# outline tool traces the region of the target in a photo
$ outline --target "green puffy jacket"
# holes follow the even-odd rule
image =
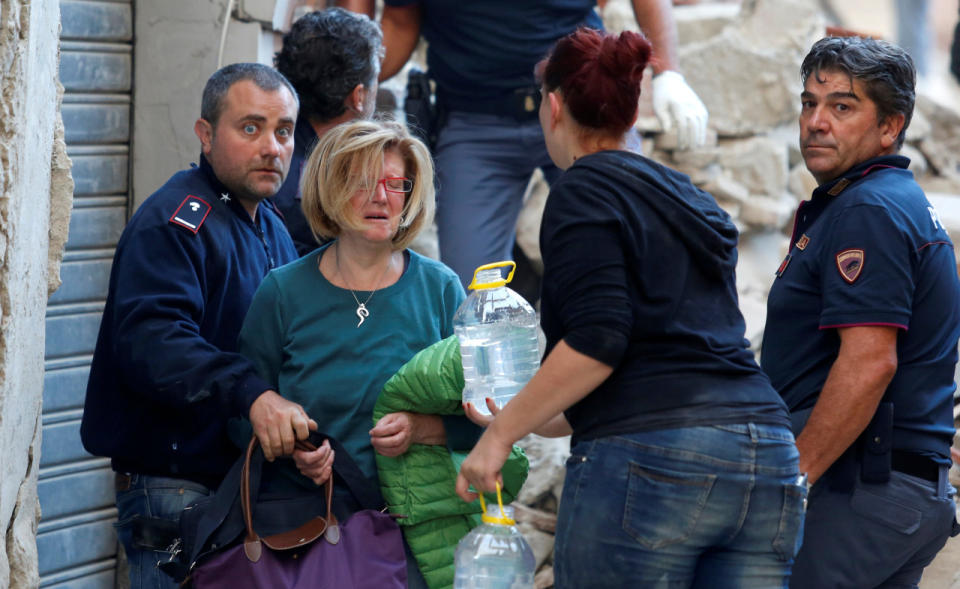
[[[480,524],[480,502],[465,503],[455,494],[455,479],[467,452],[450,451],[446,446],[414,444],[405,454],[394,458],[376,455],[381,491],[391,513],[408,516],[398,520],[430,589],[452,587],[454,575],[454,551],[459,540],[474,527]],[[374,409],[374,423],[388,413],[403,411],[440,415],[463,415],[461,395],[464,385],[459,343],[455,336],[451,336],[419,352],[386,383]],[[502,470],[504,504],[515,499],[527,476],[528,462],[522,450],[515,446]]]

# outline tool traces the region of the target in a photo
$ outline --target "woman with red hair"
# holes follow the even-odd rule
[[[582,28],[559,41],[538,69],[543,98],[539,114],[550,158],[565,172],[550,190],[540,236],[544,267],[542,325],[548,344],[543,366],[525,388],[494,418],[463,466],[457,484],[461,498],[473,500],[469,487],[492,492],[512,443],[532,431],[545,435],[573,434],[558,519],[554,562],[557,587],[665,587],[758,588],[785,587],[800,539],[806,487],[798,472],[798,456],[785,407],[749,351],[735,285],[737,229],[710,195],[694,187],[687,177],[625,149],[626,135],[636,120],[641,78],[652,51],[644,36],[629,31],[616,36]],[[470,406],[471,418],[484,421]]]

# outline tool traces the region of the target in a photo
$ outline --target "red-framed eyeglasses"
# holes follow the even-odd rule
[[[376,184],[371,190],[376,188],[376,185],[383,185],[385,191],[393,193],[409,193],[412,189],[413,183],[410,179],[403,177],[388,177],[379,179]]]

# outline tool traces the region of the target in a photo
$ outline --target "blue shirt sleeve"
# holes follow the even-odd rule
[[[624,243],[621,236],[622,218],[613,202],[598,191],[573,193],[567,187],[559,186],[551,193],[544,221],[553,227],[541,244],[544,266],[544,297],[550,297],[562,327],[562,339],[575,350],[613,367],[618,365],[626,352],[633,324],[633,302],[629,292]]]
[[[205,312],[206,267],[203,245],[193,236],[167,225],[142,228],[129,234],[115,261],[117,278],[113,286],[113,308],[116,336],[113,342],[117,367],[132,390],[142,393],[160,406],[183,407],[213,399],[224,407],[228,415],[246,415],[254,399],[266,389],[265,383],[258,377],[253,367],[241,354],[220,349],[200,334]]]
[[[883,207],[865,204],[843,208],[832,220],[832,226],[824,234],[829,241],[822,251],[821,270],[822,305],[819,325],[820,329],[867,325],[890,326],[909,329],[914,290],[912,257],[914,253],[912,243]]]

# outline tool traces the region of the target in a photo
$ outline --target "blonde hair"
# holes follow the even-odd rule
[[[435,204],[434,171],[429,151],[422,142],[410,135],[405,126],[393,121],[356,120],[336,126],[321,137],[304,166],[301,178],[301,207],[311,230],[318,239],[327,239],[339,236],[345,228],[363,230],[362,220],[356,218],[350,205],[351,198],[358,190],[369,189],[369,180],[381,176],[384,152],[396,149],[404,163],[404,175],[413,182],[402,212],[400,225],[392,240],[394,250],[404,249],[425,226],[432,222]]]

